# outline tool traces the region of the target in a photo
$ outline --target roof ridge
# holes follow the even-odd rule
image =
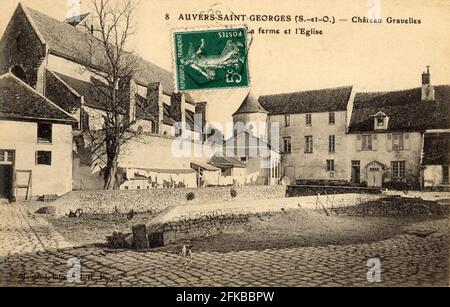
[[[10,77],[11,77],[17,81],[23,86],[30,90],[42,98],[49,103],[50,103],[50,105],[56,108],[62,112],[66,115],[73,119],[74,121],[78,122],[78,121],[74,116],[63,109],[44,96],[32,87],[24,82],[19,78],[15,76],[11,73],[9,73]]]
[[[420,85],[415,87],[410,87],[402,89],[393,90],[379,91],[357,91],[356,94],[380,94],[391,93],[408,91],[413,90],[421,89]],[[438,84],[436,85],[432,84],[433,87],[450,87],[450,84]]]
[[[341,86],[325,88],[316,89],[304,90],[288,92],[273,94],[266,95],[262,95],[259,97],[264,97],[275,96],[284,95],[301,93],[310,92],[317,92],[321,91],[339,89],[348,88],[352,88],[355,86],[353,85],[349,85],[345,86]]]
[[[52,30],[47,27],[50,25],[56,27],[64,34],[70,38],[68,41],[81,39],[80,35],[87,34],[79,29],[63,21],[57,19],[33,8],[27,8],[28,12],[25,10],[27,17],[33,25],[33,28],[44,41],[46,48],[55,55],[65,57],[74,62],[80,63],[80,59],[75,55],[70,53],[66,48],[73,47],[72,45],[63,47],[60,42],[61,38],[55,39],[52,35]],[[169,68],[167,69],[144,58],[140,55],[129,50],[125,50],[136,58],[139,68],[136,72],[135,79],[138,83],[147,84],[156,80],[163,86],[164,92],[168,92],[170,94],[174,92],[173,85],[173,78]],[[90,39],[100,41],[93,35],[89,35]],[[49,41],[45,43],[44,37]],[[191,99],[186,99],[190,102]]]
[[[20,7],[24,13],[31,26],[35,32],[42,44],[44,44],[48,50],[48,46],[44,37],[40,32],[38,27],[36,26],[35,22],[31,16],[30,17],[29,10],[31,10],[37,12],[37,11],[26,6],[21,3],[20,1],[18,7]]]
[[[24,6],[26,9],[38,14],[42,15],[53,20],[65,25],[72,29],[79,31],[78,29],[72,26],[64,21],[58,19],[52,16],[46,14],[36,9],[26,6]]]

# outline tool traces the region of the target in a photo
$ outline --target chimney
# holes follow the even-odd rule
[[[205,126],[206,124],[206,110],[207,102],[197,102],[195,106],[195,113],[196,117],[195,118],[199,117],[200,118],[201,117],[202,140],[205,141],[206,141],[208,132]]]
[[[422,73],[422,82],[421,97],[422,101],[434,101],[435,99],[435,92],[434,88],[431,84],[430,77],[430,72],[429,70],[430,66],[426,66],[427,70],[425,70],[427,71]]]
[[[155,82],[157,83],[152,83],[148,85],[147,90],[147,101],[148,105],[147,110],[155,119],[155,128],[152,130],[156,133],[162,133],[163,117],[164,113],[163,98],[163,90],[162,86],[160,82]]]
[[[186,122],[185,113],[185,98],[184,94],[180,93],[173,93],[171,97],[171,103],[170,112],[172,117],[176,122],[181,123],[181,127],[185,128],[185,120]]]

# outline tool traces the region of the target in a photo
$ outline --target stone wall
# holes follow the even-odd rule
[[[337,186],[303,185],[292,185],[287,187],[287,197],[307,196],[320,194],[323,195],[355,193],[374,194],[381,194],[381,189],[377,188],[352,187],[341,186]]]
[[[324,195],[319,196],[287,197],[275,199],[239,200],[229,202],[209,204],[205,206],[190,204],[183,206],[172,207],[168,208],[151,220],[145,226],[141,224],[140,228],[145,230],[145,234],[142,237],[148,236],[148,243],[151,247],[155,247],[177,242],[178,243],[196,238],[213,235],[230,230],[236,229],[237,226],[247,223],[250,217],[254,216],[261,217],[282,212],[286,210],[295,210],[301,208],[315,210],[329,214],[333,212],[344,212],[354,207],[358,208],[365,203],[373,203],[377,201],[382,201],[385,196],[381,195],[361,194],[341,194],[328,196]]]
[[[416,216],[439,217],[449,216],[449,206],[445,204],[441,204],[435,201],[430,201],[419,198],[411,198],[396,196],[390,196],[379,200],[370,201],[358,204],[354,206],[340,207],[335,207],[329,210],[339,215],[374,216],[388,216],[392,217],[401,216]]]
[[[84,213],[108,214],[117,211],[122,212],[127,212],[132,209],[138,212],[159,212],[170,206],[191,204],[214,203],[225,202],[233,200],[250,200],[274,198],[285,198],[286,186],[253,186],[251,187],[218,187],[163,189],[137,190],[92,191],[73,191],[65,195],[51,204],[56,208],[56,215],[61,216],[66,214],[71,210],[82,209]],[[194,193],[195,198],[191,201],[187,201],[187,194],[191,192]],[[231,188],[236,190],[237,194],[235,198],[231,198]]]
[[[16,65],[22,68],[26,75],[27,83],[42,93],[42,84],[36,84],[40,81],[43,82],[43,76],[38,76],[42,64],[46,56],[46,51],[45,47],[34,30],[21,6],[18,6],[11,19],[6,29],[0,42],[0,74],[7,72],[11,67]]]

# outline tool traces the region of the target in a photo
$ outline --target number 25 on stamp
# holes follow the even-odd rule
[[[176,91],[186,91],[241,87],[249,87],[247,36],[247,29],[243,27],[238,28],[230,28],[210,30],[194,31],[179,31],[173,32],[173,38],[175,75]]]

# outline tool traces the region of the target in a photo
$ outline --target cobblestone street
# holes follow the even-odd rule
[[[184,264],[179,255],[163,252],[111,251],[96,247],[73,247],[44,220],[29,213],[22,204],[11,205],[3,204],[0,207],[0,232],[1,286],[62,286],[259,286],[448,286],[448,260],[449,250],[448,224],[440,222],[436,232],[425,237],[404,234],[388,240],[367,244],[339,246],[307,247],[257,251],[244,251],[224,253],[208,252],[194,253],[193,263]],[[381,262],[381,283],[371,283],[367,282],[367,261],[371,258],[379,258]],[[69,269],[68,262],[72,258],[79,258],[81,266],[81,282],[69,282],[66,278]]]

